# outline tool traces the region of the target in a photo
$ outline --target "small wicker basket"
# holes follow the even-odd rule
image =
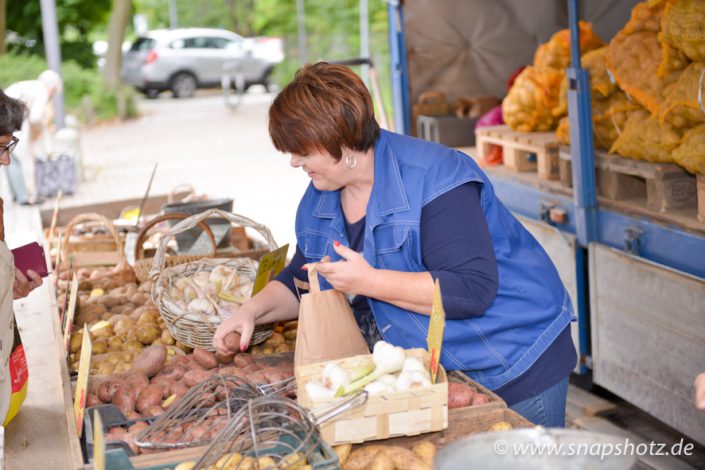
[[[173,283],[180,277],[192,275],[200,271],[211,271],[219,265],[225,265],[237,269],[238,274],[247,276],[254,281],[257,270],[257,262],[249,258],[217,259],[204,259],[171,267],[165,269],[166,249],[169,240],[178,233],[191,229],[207,218],[216,216],[227,219],[240,226],[253,228],[263,236],[270,250],[275,250],[277,246],[268,228],[243,216],[226,212],[216,209],[211,209],[202,213],[190,217],[178,223],[162,237],[149,274],[151,278],[158,276],[152,288],[152,297],[172,336],[177,340],[190,346],[214,351],[212,340],[216,329],[222,321],[220,316],[210,316],[185,312],[169,299],[169,292]],[[256,325],[250,344],[256,345],[265,341],[272,335],[274,324]]]

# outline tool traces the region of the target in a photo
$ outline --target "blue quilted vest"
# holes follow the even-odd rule
[[[491,234],[498,267],[499,284],[496,299],[483,315],[463,320],[447,320],[441,361],[446,370],[463,370],[490,389],[498,388],[525,372],[575,317],[570,299],[553,264],[541,246],[497,198],[491,183],[471,158],[455,150],[419,139],[383,131],[375,145],[374,184],[366,213],[364,257],[373,267],[408,272],[428,271],[422,260],[419,228],[422,207],[437,197],[467,182],[482,182],[481,204]],[[332,247],[335,240],[348,245],[339,191],[319,191],[311,184],[300,202],[296,219],[297,244],[309,263],[328,255],[334,260],[340,259]],[[369,303],[382,337],[390,343],[407,348],[425,348],[429,318],[371,298]],[[321,289],[332,288],[321,276]]]

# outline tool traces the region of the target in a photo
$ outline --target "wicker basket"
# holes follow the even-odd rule
[[[96,213],[84,213],[76,216],[69,221],[65,228],[61,249],[62,266],[67,267],[71,259],[74,267],[125,265],[124,243],[111,221],[103,215]],[[71,235],[78,224],[91,224],[95,226],[103,226],[109,231],[109,235],[101,236],[89,241],[72,238]]]
[[[164,269],[166,249],[169,240],[178,233],[191,229],[207,218],[214,216],[225,218],[238,225],[252,228],[263,235],[270,250],[275,250],[277,246],[268,228],[245,217],[215,209],[211,209],[200,214],[188,218],[177,224],[162,237],[153,262],[150,277],[158,276],[152,288],[152,296],[172,336],[179,341],[188,345],[213,351],[212,338],[222,319],[218,316],[208,316],[184,312],[168,299],[168,292],[173,282],[180,277],[191,275],[195,272],[205,270],[210,271],[220,264],[236,268],[239,274],[246,274],[254,281],[257,269],[257,262],[249,258],[219,259],[204,259]],[[274,324],[256,326],[250,344],[255,345],[262,343],[272,335]]]
[[[150,229],[161,222],[169,220],[183,220],[192,216],[190,214],[178,213],[160,215],[152,219],[143,227],[138,236],[135,246],[135,260],[134,269],[136,276],[140,282],[144,282],[149,279],[149,274],[151,270],[154,258],[143,258],[144,254],[144,249],[143,245]],[[177,265],[195,261],[202,258],[207,255],[173,255],[165,258],[165,267],[172,267]],[[206,256],[215,257],[216,251],[216,242],[213,234],[208,224],[203,221],[197,224],[206,234],[211,242],[212,252]]]

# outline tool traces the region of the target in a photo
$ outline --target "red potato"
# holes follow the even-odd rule
[[[160,404],[162,399],[163,391],[162,387],[158,385],[154,385],[150,384],[143,389],[137,399],[136,407],[139,412],[143,414],[148,410],[151,406]]]
[[[140,448],[135,444],[134,440],[136,436],[136,433],[128,432],[120,436],[120,440],[126,443],[135,455],[139,454],[140,452]]]
[[[98,386],[97,395],[100,400],[105,403],[111,403],[114,395],[121,388],[129,388],[129,385],[125,381],[118,379],[108,379],[103,382]]]
[[[128,430],[128,431],[132,433],[136,434],[140,432],[149,427],[148,423],[144,421],[139,421],[130,426]]]
[[[150,407],[145,411],[145,415],[148,416],[155,417],[160,415],[164,413],[166,411],[159,405],[154,405]]]
[[[159,372],[153,379],[153,380],[159,377],[167,377],[172,381],[176,381],[181,380],[183,376],[188,370],[188,368],[177,364],[172,365],[163,367]]]
[[[254,356],[246,353],[242,353],[236,355],[233,359],[233,364],[238,367],[245,369],[253,368],[255,365],[255,361]]]
[[[192,387],[206,380],[212,376],[216,372],[212,371],[190,370],[184,375],[183,380],[184,384],[189,387]]]
[[[157,374],[161,370],[165,363],[167,355],[167,350],[164,345],[158,344],[160,345],[153,345],[143,350],[137,358],[133,361],[131,370],[135,372],[141,372],[151,377]]]
[[[267,378],[264,372],[255,370],[247,373],[244,378],[245,378],[255,385],[264,385],[269,383]]]
[[[481,393],[476,393],[473,398],[472,405],[474,405],[472,406],[485,404],[490,402],[490,398],[485,395]]]
[[[136,420],[142,418],[142,415],[136,411],[132,411],[125,415],[125,418],[130,421]]]
[[[217,360],[220,364],[231,364],[233,360],[234,356],[234,353],[224,354],[217,352],[216,351],[215,356]]]
[[[149,379],[146,374],[139,372],[130,372],[124,374],[124,381],[130,385],[134,391],[136,396],[138,396],[142,389],[149,384]]]
[[[136,395],[134,391],[131,387],[127,386],[118,390],[114,395],[112,400],[112,404],[116,406],[120,410],[122,414],[126,416],[135,409],[135,401]]]
[[[241,377],[244,372],[239,368],[235,366],[226,366],[228,367],[223,367],[219,369],[218,373],[222,375],[231,375]]]
[[[470,406],[473,402],[475,391],[469,386],[463,383],[451,382],[448,385],[448,405],[449,409]]]
[[[213,353],[204,349],[197,348],[193,350],[192,356],[195,362],[205,369],[209,370],[214,368],[218,366],[218,361]]]
[[[102,403],[99,398],[96,395],[90,394],[86,396],[86,408],[97,406],[101,405]]]
[[[240,344],[241,338],[239,333],[235,332],[230,332],[224,337],[223,342],[227,350],[237,355],[240,351]]]
[[[106,435],[106,439],[109,440],[120,440],[120,439],[123,435],[127,433],[127,431],[125,428],[116,426],[111,428],[110,429]]]
[[[169,396],[171,387],[174,381],[167,377],[163,376],[161,377],[157,376],[152,379],[151,382],[152,385],[157,385],[161,388],[162,392],[162,397],[165,398]]]
[[[292,377],[278,368],[271,368],[262,370],[268,383],[270,384],[274,384],[282,382],[287,380]]]
[[[174,382],[171,387],[170,390],[170,394],[176,395],[178,399],[179,398],[180,398],[187,394],[190,389],[190,388],[181,382]]]

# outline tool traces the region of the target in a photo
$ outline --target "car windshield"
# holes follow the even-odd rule
[[[140,51],[144,51],[152,49],[154,45],[154,39],[144,37],[140,37],[131,45],[130,51],[136,52]]]

